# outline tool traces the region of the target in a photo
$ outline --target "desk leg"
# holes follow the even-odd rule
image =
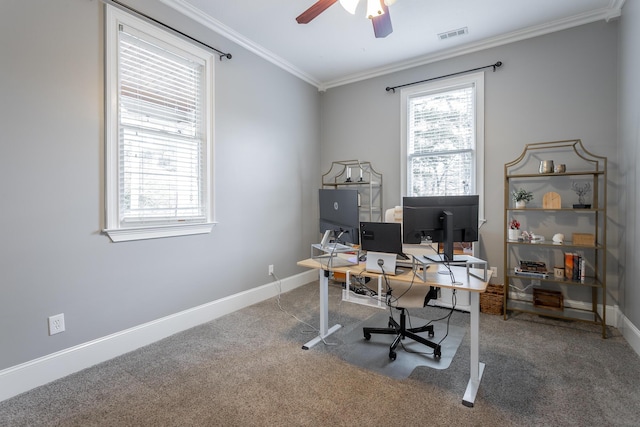
[[[319,343],[325,338],[341,328],[341,324],[337,324],[330,328],[328,326],[328,278],[325,274],[325,270],[319,269],[319,282],[320,304],[320,315],[319,336],[313,339],[302,346],[302,349],[307,350]]]
[[[471,304],[470,319],[470,378],[462,402],[464,406],[473,407],[475,399],[481,380],[485,365],[479,361],[479,302],[480,294],[477,292],[470,292],[470,306]]]

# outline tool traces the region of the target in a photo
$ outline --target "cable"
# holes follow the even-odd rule
[[[440,264],[444,265],[447,270],[448,270],[452,285],[456,283],[455,276],[451,268],[451,260],[449,260],[440,253],[431,246],[431,248],[439,258],[440,260]]]
[[[319,337],[325,345],[334,346],[338,343],[330,343],[326,341],[320,334],[319,329],[312,325],[302,320],[293,314],[288,312],[282,307],[281,302],[281,281],[272,271],[271,275],[276,279],[275,285],[277,286],[278,292],[276,299],[278,307],[282,312],[298,321],[299,322],[311,328],[313,331],[303,331],[303,333],[311,332],[315,332],[319,334]]]
[[[422,329],[434,323],[447,319],[446,326],[445,334],[437,343],[438,346],[441,346],[441,344],[448,336],[451,318],[457,304],[457,294],[456,289],[453,289],[452,296],[452,306],[447,314],[441,318],[437,319],[432,319],[422,326],[416,329]],[[421,352],[409,349],[405,347],[401,340],[400,345],[402,346],[403,350],[410,353],[428,355],[433,355],[435,352],[435,350],[430,352]],[[406,308],[405,310],[408,320],[409,328],[413,329],[411,325],[411,319],[409,311]]]

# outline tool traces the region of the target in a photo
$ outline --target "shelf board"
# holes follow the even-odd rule
[[[353,182],[348,182],[328,183],[324,183],[321,185],[326,186],[336,187],[339,186],[352,186],[356,185],[360,186],[365,185],[380,186],[380,183],[376,182],[362,181],[351,181]]]
[[[511,311],[522,312],[561,319],[575,320],[595,324],[601,324],[602,322],[601,316],[597,312],[567,307],[565,306],[562,311],[547,309],[534,306],[532,302],[528,301],[508,299],[507,304],[507,311]]]
[[[512,174],[507,174],[505,178],[512,179],[517,179],[521,178],[525,179],[543,177],[571,176],[599,175],[603,175],[605,171],[572,171],[574,172],[556,173],[545,173],[547,174],[539,173],[534,173]]]
[[[584,212],[587,213],[603,212],[605,210],[601,208],[567,208],[569,207],[563,208],[552,209],[544,208],[520,208],[510,207],[505,209],[508,211],[515,212],[539,211],[540,212],[555,212],[562,211],[580,213]]]
[[[601,281],[593,277],[586,277],[584,282],[569,280],[555,278],[553,275],[547,278],[536,277],[532,276],[513,274],[510,273],[505,276],[509,279],[536,280],[552,283],[564,284],[565,285],[578,286],[596,288],[603,288],[603,285]]]
[[[525,245],[536,246],[549,247],[559,249],[587,249],[600,250],[604,249],[602,245],[598,244],[594,245],[582,245],[574,244],[570,241],[566,241],[562,243],[558,243],[551,241],[546,240],[541,242],[537,241],[532,242],[523,240],[507,240],[505,243],[508,245]]]

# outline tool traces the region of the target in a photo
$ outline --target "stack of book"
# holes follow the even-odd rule
[[[538,278],[546,278],[550,277],[550,273],[547,270],[546,263],[538,261],[529,261],[521,260],[519,267],[515,267],[515,274],[520,275]]]
[[[565,278],[567,280],[584,282],[585,278],[585,260],[580,254],[572,252],[565,252],[564,256]]]

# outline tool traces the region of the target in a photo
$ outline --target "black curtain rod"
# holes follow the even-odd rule
[[[405,84],[392,87],[386,87],[386,92],[392,91],[394,94],[396,89],[408,86],[426,82],[430,81],[444,78],[475,71],[483,69],[492,67],[494,72],[495,72],[497,68],[501,67],[503,63],[499,61],[494,64],[467,70],[450,74],[432,78],[415,82]]]
[[[174,32],[193,41],[214,51],[219,54],[219,59],[221,60],[224,58],[231,59],[232,55],[219,50],[174,28],[155,19],[116,0],[100,0],[105,3],[117,5],[117,6],[133,13],[150,21]]]

